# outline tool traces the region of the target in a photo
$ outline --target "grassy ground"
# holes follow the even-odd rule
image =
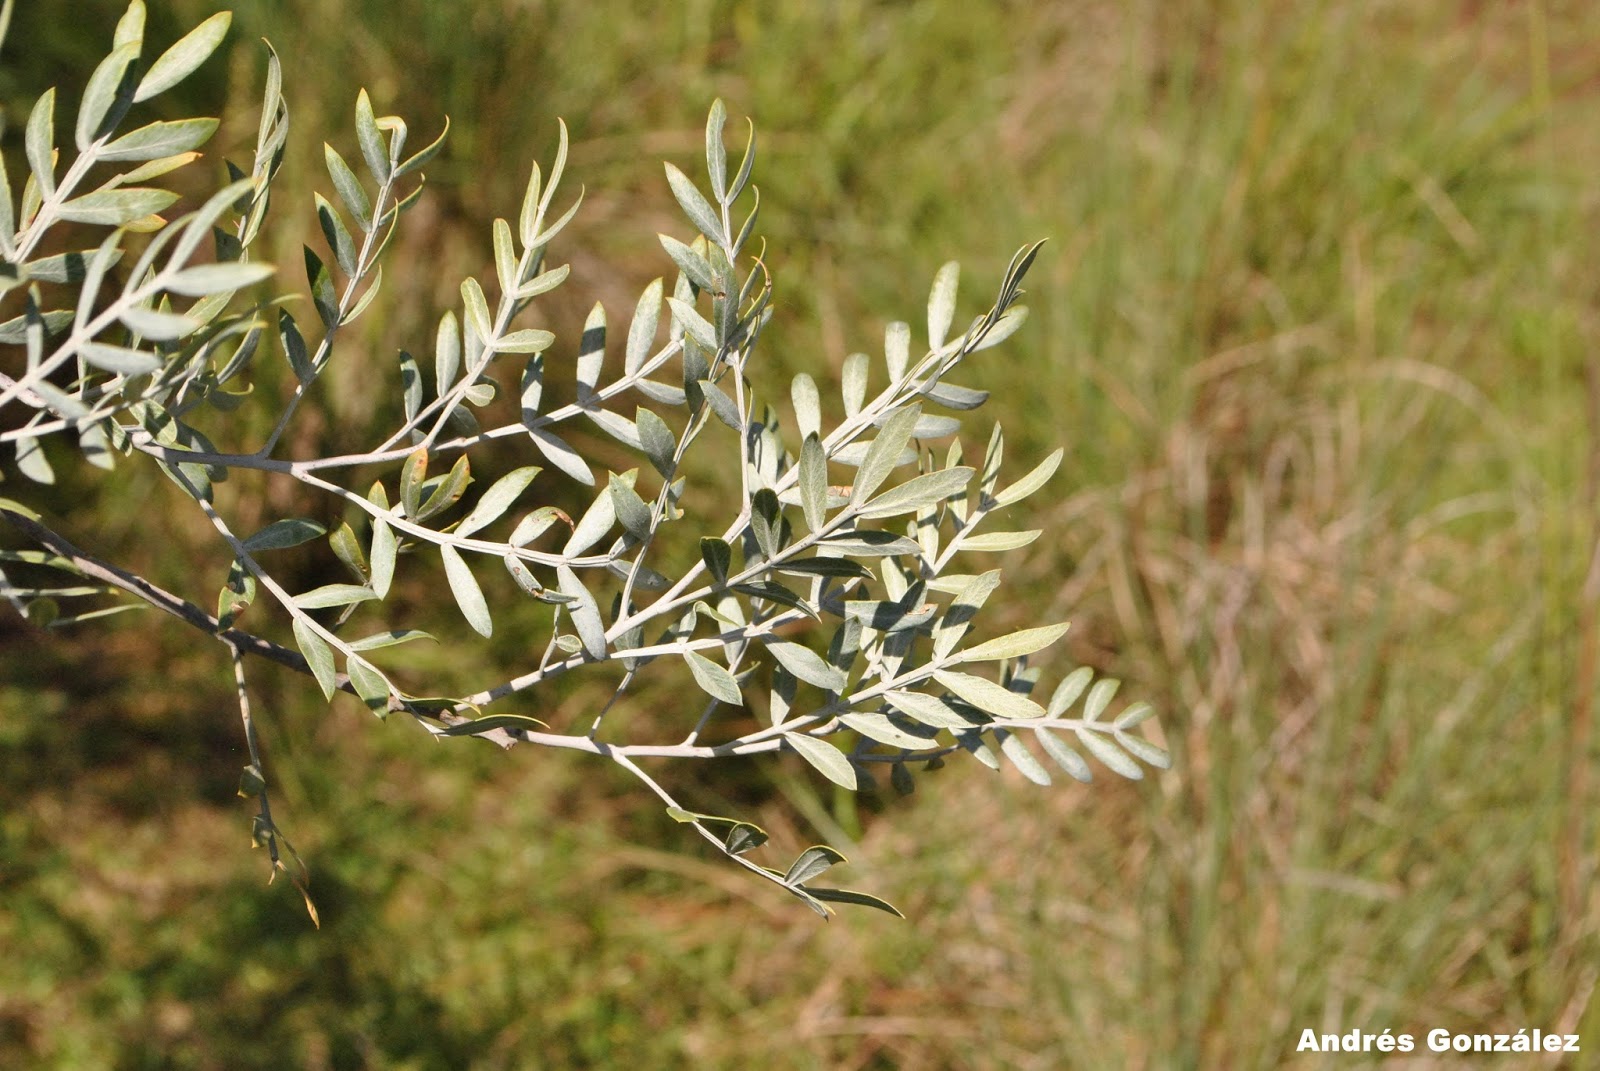
[[[1592,716],[1599,649],[1590,563],[1600,477],[1595,248],[1600,165],[1600,15],[1585,4],[1471,5],[1405,0],[1060,4],[810,3],[649,5],[241,2],[239,51],[204,90],[229,94],[247,139],[264,33],[287,59],[298,152],[278,212],[309,203],[318,139],[343,142],[357,88],[426,131],[451,114],[454,146],[392,267],[387,312],[363,343],[372,361],[421,336],[461,274],[487,262],[488,221],[515,209],[529,159],[550,154],[557,114],[568,120],[588,205],[562,252],[576,274],[550,316],[570,330],[596,296],[619,310],[665,265],[653,232],[677,227],[658,159],[691,164],[707,102],[718,93],[763,131],[759,181],[781,304],[769,361],[830,376],[890,318],[913,318],[937,264],[959,255],[975,293],[1026,239],[1053,238],[1030,288],[1033,323],[980,372],[1020,458],[1065,442],[1069,454],[1041,524],[1056,538],[1015,567],[1016,620],[1073,617],[1071,659],[1117,673],[1160,705],[1175,770],[1145,783],[1038,789],[963,763],[923,782],[913,801],[848,808],[780,769],[749,771],[728,786],[786,848],[834,837],[856,844],[853,883],[882,892],[913,920],[847,914],[825,927],[697,851],[632,785],[575,758],[428,747],[421,733],[309,702],[301,681],[258,674],[285,824],[311,862],[324,928],[310,931],[292,889],[266,888],[232,784],[239,749],[222,665],[174,628],[114,624],[63,642],[0,623],[0,1064],[66,1068],[376,1067],[1237,1068],[1376,1066],[1376,1056],[1294,1054],[1300,1032],[1560,1029],[1600,1048]],[[24,105],[43,78],[77,87],[111,27],[48,0],[20,7],[0,89]],[[154,555],[139,510],[161,487],[132,482],[91,488],[109,521],[76,534],[128,552],[181,588],[201,541],[177,520]],[[360,354],[342,373],[328,426],[362,416]],[[169,34],[206,5],[177,2],[155,23]]]

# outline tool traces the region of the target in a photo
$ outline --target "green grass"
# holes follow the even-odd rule
[[[1293,1054],[1299,1032],[1566,1029],[1597,1047],[1592,600],[1581,593],[1596,529],[1586,380],[1594,371],[1600,17],[1581,7],[1451,10],[1425,3],[867,4],[686,5],[682,15],[626,4],[453,5],[326,1],[240,4],[240,49],[210,83],[242,116],[224,139],[248,140],[264,33],[287,59],[296,153],[276,211],[307,223],[319,139],[343,144],[359,86],[422,133],[451,115],[454,144],[391,267],[384,310],[336,375],[322,436],[366,417],[363,387],[487,259],[488,222],[515,209],[530,158],[549,158],[558,114],[575,135],[570,173],[590,198],[561,253],[575,268],[548,317],[570,331],[596,297],[620,311],[667,265],[653,232],[680,231],[658,160],[692,165],[707,102],[718,94],[760,126],[763,217],[779,292],[769,357],[776,384],[801,368],[831,377],[848,351],[874,349],[886,319],[915,319],[936,266],[960,256],[970,312],[1023,241],[1052,238],[1029,286],[1033,322],[970,376],[1008,427],[1013,466],[1064,442],[1063,472],[1017,516],[1054,537],[1012,568],[1016,620],[1073,618],[1075,631],[1047,675],[1087,661],[1159,703],[1175,770],[1144,783],[1039,789],[964,763],[923,781],[911,802],[863,802],[859,814],[781,769],[738,771],[724,788],[788,849],[852,839],[851,883],[886,895],[913,920],[846,914],[825,927],[703,854],[633,785],[575,757],[442,747],[341,704],[326,712],[288,675],[256,674],[281,820],[311,864],[324,929],[311,931],[292,887],[264,888],[243,802],[230,798],[239,749],[223,663],[172,628],[123,623],[47,641],[2,621],[0,687],[0,1063],[59,1068],[792,1067],[796,1068],[1365,1067],[1375,1058]],[[48,20],[65,2],[21,5],[0,81],[10,100],[45,77],[76,87],[111,21]],[[90,488],[111,521],[73,529],[95,547],[132,547],[154,574],[187,591],[203,534],[174,521],[165,558],[140,535],[143,502],[167,488],[129,481]],[[273,253],[291,264],[309,227]]]

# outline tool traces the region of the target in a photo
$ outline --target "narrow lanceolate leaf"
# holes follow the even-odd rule
[[[675,297],[669,297],[667,301],[675,317],[691,339],[709,353],[716,353],[719,347],[714,327],[690,303]]]
[[[1027,747],[1021,736],[1003,731],[997,731],[1002,752],[1026,778],[1036,784],[1047,786],[1051,784],[1051,777],[1046,769]]]
[[[984,642],[956,653],[950,661],[954,663],[998,660],[1025,656],[1036,652],[1056,642],[1070,628],[1069,623],[1060,623],[1022,630]]]
[[[641,541],[649,538],[651,527],[651,509],[631,486],[614,474],[609,477],[608,488],[616,515],[625,531]]]
[[[638,407],[636,413],[636,422],[641,448],[651,463],[661,475],[670,479],[675,470],[674,457],[676,450],[676,441],[668,425],[652,410]]]
[[[387,712],[390,686],[385,676],[370,663],[353,655],[347,658],[347,673],[353,688],[369,709],[381,715]]]
[[[124,375],[138,375],[150,372],[161,366],[162,360],[158,355],[141,350],[100,343],[83,343],[78,351],[89,364],[104,371]]]
[[[720,246],[724,246],[728,243],[719,216],[689,178],[679,169],[671,163],[665,163],[665,169],[673,194],[694,226],[711,241]]]
[[[529,432],[536,446],[551,464],[578,482],[591,486],[595,485],[595,479],[588,465],[578,453],[563,440],[541,427],[529,428]]]
[[[230,262],[201,265],[185,269],[166,279],[164,286],[168,291],[182,295],[197,297],[243,289],[268,279],[274,274],[275,268],[271,264]]]
[[[1092,782],[1092,770],[1087,761],[1052,732],[1046,729],[1035,730],[1036,738],[1045,751],[1069,776],[1082,783]]]
[[[119,226],[163,210],[178,199],[178,194],[148,186],[97,191],[68,201],[58,209],[58,215],[67,221],[109,226]]]
[[[204,325],[198,320],[184,315],[160,312],[143,308],[129,308],[120,313],[120,318],[137,336],[150,341],[172,341],[192,333]]]
[[[292,626],[296,641],[325,697],[331,700],[336,687],[336,672],[332,650],[328,645],[304,619],[296,617]]]
[[[520,301],[530,299],[553,290],[566,280],[570,274],[570,264],[565,264],[543,272],[524,283],[516,289],[513,296]]]
[[[529,328],[507,333],[494,340],[493,348],[495,353],[509,353],[524,354],[545,352],[554,342],[556,335],[546,330]]]
[[[864,403],[868,384],[869,360],[865,353],[852,353],[846,357],[841,372],[841,392],[846,414],[850,417],[855,417],[860,411]]]
[[[359,180],[340,154],[330,144],[324,143],[324,153],[325,163],[336,191],[345,207],[362,231],[371,231],[373,224],[371,202]]]
[[[803,444],[799,461],[798,482],[802,509],[809,531],[819,532],[826,524],[827,491],[826,458],[816,432],[807,433]]]
[[[921,723],[934,728],[964,730],[972,727],[974,723],[939,698],[925,693],[899,690],[886,693],[885,698],[895,709]]]
[[[684,657],[693,678],[698,686],[708,694],[721,701],[736,706],[743,706],[743,697],[733,674],[726,668],[693,651],[686,651]]]
[[[598,495],[580,518],[562,551],[565,556],[579,556],[608,533],[616,521],[615,500],[607,490]]]
[[[414,356],[408,352],[401,350],[399,357],[401,373],[404,415],[407,421],[413,420],[420,411],[423,398],[423,392],[420,368]]]
[[[1144,775],[1142,768],[1105,735],[1088,729],[1079,729],[1075,731],[1081,744],[1090,754],[1114,772],[1131,780],[1141,780]]]
[[[1097,721],[1104,712],[1120,687],[1120,681],[1113,679],[1102,679],[1091,688],[1085,701],[1083,717],[1087,721]]]
[[[1052,695],[1047,708],[1047,716],[1053,719],[1061,717],[1080,697],[1092,682],[1094,673],[1093,668],[1085,666],[1074,671],[1061,681]]]
[[[839,531],[830,535],[819,544],[851,557],[879,557],[920,554],[920,547],[914,540],[889,532],[867,529]]]
[[[54,193],[56,187],[53,174],[54,138],[54,112],[55,90],[52,86],[39,97],[30,113],[25,133],[25,153],[41,196],[47,197]],[[24,213],[27,213],[27,198],[24,197]]]
[[[1025,476],[994,496],[995,508],[1001,507],[1016,503],[1041,488],[1055,472],[1063,457],[1063,450],[1058,448]]]
[[[371,572],[370,582],[378,598],[383,600],[387,596],[392,579],[398,550],[396,539],[391,528],[383,518],[374,516],[372,520],[372,543],[370,556]]]
[[[901,452],[905,449],[920,413],[920,406],[912,405],[897,411],[885,423],[859,466],[852,488],[851,499],[852,503],[863,503],[877,490],[898,464]]]
[[[212,118],[193,118],[175,121],[156,122],[134,130],[112,141],[99,151],[97,159],[103,162],[147,161],[160,159],[194,150],[207,142],[218,128],[219,120]]]
[[[831,847],[823,845],[810,848],[800,854],[784,875],[783,882],[791,885],[804,883],[817,877],[833,866],[847,862],[844,855]]]
[[[629,329],[625,357],[625,371],[630,375],[638,371],[650,354],[653,347],[658,326],[660,309],[663,298],[663,281],[658,278],[650,283],[642,293],[636,307]]]
[[[282,549],[302,544],[321,537],[327,531],[324,526],[308,519],[293,518],[274,522],[242,541],[242,546],[252,553],[265,550]]]
[[[595,597],[579,579],[574,571],[566,565],[561,565],[557,567],[558,591],[570,599],[567,608],[585,651],[593,660],[602,660],[607,656],[605,630]]]
[[[469,567],[455,547],[446,544],[439,547],[450,588],[464,617],[472,628],[481,635],[487,637],[492,634],[493,627],[488,608],[480,587]]]
[[[960,542],[960,549],[964,551],[981,552],[1003,552],[1021,548],[1032,543],[1042,534],[1042,530],[1027,530],[1029,531],[985,533],[967,537]]]
[[[492,523],[508,510],[536,476],[542,471],[538,466],[527,466],[516,469],[497,480],[483,495],[478,502],[456,528],[455,534],[464,537],[473,533]]]
[[[442,148],[449,132],[450,121],[447,115],[443,129],[436,139],[423,149],[402,163],[395,171],[393,177],[399,178],[412,173],[424,166],[434,158]]]
[[[885,715],[874,713],[847,713],[840,716],[840,721],[849,728],[880,744],[915,751],[922,750],[934,745],[937,733],[924,728],[921,735],[906,730],[897,725]]]
[[[231,13],[224,11],[210,17],[163,53],[144,75],[134,95],[135,103],[147,100],[177,84],[199,67],[215,50],[226,34],[231,22]]]
[[[971,578],[959,592],[934,632],[934,654],[936,659],[942,659],[950,653],[970,627],[971,622],[1000,583],[1001,570],[995,569]]]
[[[925,507],[935,505],[965,489],[975,470],[964,465],[950,468],[916,477],[879,495],[860,507],[859,514],[864,519],[883,518],[916,511]]]
[[[1148,764],[1159,769],[1169,769],[1171,765],[1171,757],[1167,751],[1141,737],[1118,730],[1114,734],[1115,741],[1133,755]]]
[[[853,791],[859,786],[855,769],[843,752],[824,740],[798,733],[789,732],[782,735],[792,749],[827,778],[840,786]]]
[[[791,382],[791,400],[794,408],[798,430],[802,438],[815,435],[820,437],[821,425],[820,399],[817,387],[812,377],[804,373],[798,373]]]
[[[874,908],[902,919],[906,917],[900,910],[890,903],[874,895],[854,890],[828,888],[806,887],[806,893],[817,900],[849,904]]]
[[[1040,718],[1045,714],[1043,708],[1026,697],[988,679],[968,674],[941,670],[934,674],[934,679],[938,684],[969,704],[1001,720],[1014,720]]]
[[[356,132],[361,151],[369,169],[380,183],[388,179],[390,172],[389,156],[378,127],[369,96],[364,88],[359,91],[356,106]]]
[[[406,643],[418,640],[435,640],[434,636],[426,631],[417,629],[394,629],[377,633],[349,642],[350,649],[358,651],[367,651]]]
[[[1129,705],[1115,720],[1114,727],[1119,732],[1124,732],[1133,728],[1147,720],[1154,715],[1154,710],[1148,703],[1140,702]]]
[[[669,256],[691,283],[702,290],[714,290],[714,280],[709,262],[691,247],[676,239],[664,234],[658,234],[658,239]]]
[[[708,116],[706,131],[706,149],[708,168],[713,193],[719,202],[727,202],[726,148],[723,139],[723,131],[726,120],[726,108],[719,97],[713,103]]]
[[[300,609],[322,609],[346,606],[376,598],[375,592],[364,585],[346,584],[327,584],[294,597],[293,604]]]
[[[805,646],[794,643],[768,640],[766,645],[773,658],[797,679],[829,691],[841,691],[845,686],[848,680],[843,672],[827,663],[820,655]]]
[[[137,61],[140,50],[139,42],[131,41],[118,46],[96,67],[85,88],[76,123],[75,140],[79,151],[85,151],[100,136],[118,96],[118,92],[131,65]]]
[[[930,295],[927,313],[927,325],[930,348],[937,350],[944,345],[953,318],[959,275],[959,265],[953,261],[942,266],[936,275]]]
[[[704,396],[713,413],[723,424],[736,431],[742,431],[744,426],[736,402],[711,380],[705,379],[698,382]]]

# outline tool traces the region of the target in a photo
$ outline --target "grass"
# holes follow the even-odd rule
[[[657,159],[691,164],[706,101],[716,93],[761,125],[763,209],[781,301],[770,357],[779,380],[873,347],[883,320],[914,315],[937,264],[960,255],[969,295],[988,290],[1015,245],[1053,238],[1029,290],[1034,322],[980,371],[1018,463],[1064,440],[1069,454],[1041,522],[1054,538],[1014,568],[1016,620],[1073,618],[1070,646],[1045,672],[1087,661],[1160,705],[1175,770],[1145,783],[1040,789],[963,764],[923,781],[911,803],[864,802],[858,814],[781,769],[740,772],[725,788],[788,850],[842,835],[856,843],[851,881],[898,902],[913,922],[849,914],[822,928],[699,852],[631,785],[574,758],[425,747],[421,733],[310,703],[298,680],[257,675],[286,827],[311,862],[324,930],[309,931],[292,888],[264,889],[231,781],[238,750],[222,664],[171,631],[114,625],[52,644],[3,622],[0,940],[0,1062],[47,1067],[1150,1067],[1376,1067],[1377,1058],[1293,1053],[1300,1032],[1559,1029],[1600,1045],[1594,899],[1594,593],[1583,586],[1595,535],[1595,276],[1597,16],[1581,7],[1449,8],[1424,3],[864,4],[686,5],[680,18],[619,4],[484,5],[468,18],[436,4],[240,4],[241,41],[265,32],[288,58],[298,157],[278,212],[309,203],[317,139],[342,139],[358,85],[426,131],[451,114],[455,146],[413,231],[402,238],[386,311],[330,400],[326,436],[361,418],[371,365],[426,327],[461,273],[482,267],[489,220],[514,208],[529,158],[548,154],[557,114],[574,129],[572,173],[590,189],[554,322],[571,329],[595,297],[620,310],[665,266],[652,233],[677,227]],[[21,9],[7,57],[69,84],[85,70],[82,22],[40,28],[51,3]],[[111,544],[140,544],[137,485],[96,487]],[[215,84],[248,111],[260,62],[246,46]],[[177,554],[146,563],[181,586],[190,561]]]

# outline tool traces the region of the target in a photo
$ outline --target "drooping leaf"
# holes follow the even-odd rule
[[[449,585],[463,616],[473,630],[485,637],[492,636],[493,623],[481,589],[470,568],[453,545],[444,544],[439,547]]]
[[[293,518],[273,522],[241,542],[242,546],[251,553],[267,550],[280,549],[296,546],[318,538],[326,533],[325,526],[305,518]]]
[[[783,877],[784,882],[791,885],[802,884],[820,875],[833,866],[847,862],[843,854],[828,846],[824,845],[810,848],[801,853],[791,865]]]
[[[1046,769],[1027,747],[1021,736],[1001,730],[997,734],[1002,752],[1026,778],[1036,784],[1047,786],[1051,784],[1051,777]]]
[[[1035,730],[1036,738],[1049,756],[1070,776],[1079,782],[1088,783],[1092,780],[1092,770],[1087,761],[1051,731],[1046,729]]]
[[[831,781],[853,792],[859,787],[855,767],[843,753],[827,741],[800,733],[788,732],[783,734],[783,738],[795,752]]]
[[[579,579],[571,568],[563,564],[557,567],[558,590],[570,600],[567,607],[584,649],[589,656],[597,661],[606,658],[607,647],[604,627],[594,595]]]
[[[1077,729],[1076,734],[1080,742],[1089,753],[1114,772],[1130,780],[1141,780],[1144,776],[1142,768],[1104,734],[1087,729]]]
[[[296,641],[326,699],[331,699],[336,688],[336,673],[332,650],[313,628],[300,617],[295,617],[292,627]]]

